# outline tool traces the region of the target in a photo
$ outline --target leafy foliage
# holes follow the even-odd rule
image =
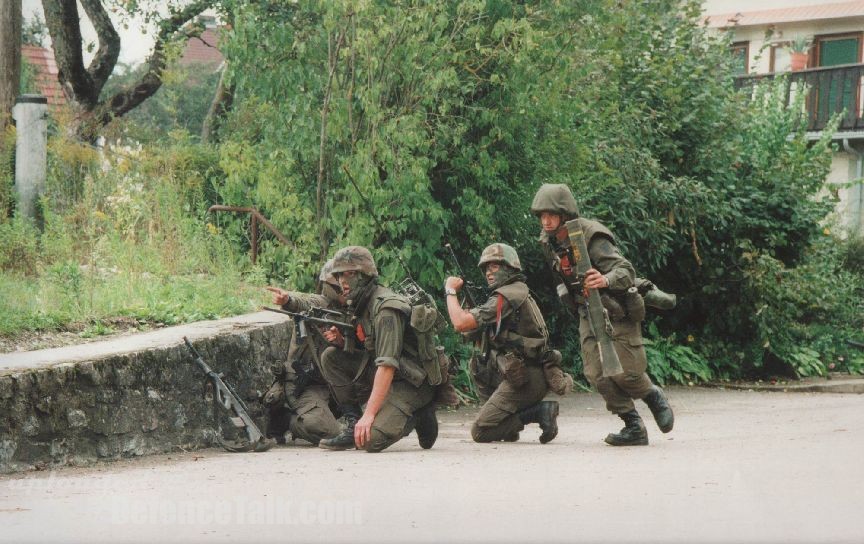
[[[162,84],[153,96],[123,117],[107,127],[105,133],[110,137],[115,137],[124,141],[136,141],[144,144],[169,139],[172,131],[185,132],[194,138],[199,135],[214,94],[219,75],[212,65],[187,65],[172,64],[162,76]],[[121,66],[108,81],[103,91],[103,96],[110,96],[131,85],[140,79],[145,69],[144,67]]]
[[[85,151],[53,147],[51,204],[67,211],[52,218],[40,244],[55,251],[45,266],[118,252],[131,269],[183,274],[194,273],[176,257],[181,243],[196,239],[212,253],[235,254],[249,247],[246,218],[204,219],[203,210],[212,202],[259,208],[291,242],[288,248],[267,237],[256,272],[299,289],[311,288],[320,263],[339,246],[356,243],[372,247],[385,281],[400,280],[407,271],[434,294],[454,268],[446,264],[444,242],[450,242],[471,276],[480,276],[472,265],[484,246],[500,240],[516,247],[569,371],[580,372],[578,331],[556,299],[536,241],[537,223],[527,209],[541,182],[568,183],[586,215],[606,223],[639,272],[679,296],[679,307],[648,324],[650,372],[660,381],[698,381],[756,371],[773,359],[788,362],[801,374],[819,374],[841,363],[854,372],[860,359],[841,340],[861,333],[861,244],[842,243],[825,234],[834,201],[822,188],[832,159],[829,139],[808,142],[800,122],[801,99],[784,108],[787,81],[780,78],[747,94],[734,89],[728,36],[710,34],[701,24],[700,2],[668,0],[645,3],[603,1],[544,2],[480,1],[395,3],[305,0],[295,2],[227,0],[221,3],[232,21],[224,46],[236,99],[218,148],[194,145],[180,130],[168,133],[171,144],[145,152],[146,161],[118,162],[113,173],[103,173]],[[172,126],[181,127],[181,90],[158,115]],[[135,254],[116,248],[134,242]],[[192,262],[216,264],[204,254]]]
[[[651,323],[648,327],[648,336],[644,339],[646,352],[648,360],[648,371],[654,381],[662,385],[669,383],[685,383],[706,382],[711,380],[716,376],[705,358],[697,353],[689,346],[678,343],[674,334],[668,337],[662,337],[655,324]]]
[[[472,262],[483,247],[494,240],[516,246],[567,360],[579,368],[578,342],[570,321],[552,297],[549,278],[533,239],[537,222],[526,212],[533,193],[541,182],[568,182],[588,215],[608,224],[639,271],[678,294],[683,301],[678,311],[657,323],[659,332],[679,329],[701,341],[676,355],[705,365],[699,350],[722,376],[761,364],[764,354],[757,299],[746,289],[754,250],[793,270],[801,263],[833,204],[819,193],[830,163],[828,140],[809,145],[799,127],[800,104],[782,107],[783,81],[759,89],[753,100],[734,91],[727,36],[712,36],[699,24],[699,3],[665,1],[634,5],[611,2],[521,3],[502,1],[401,5],[304,1],[288,4],[272,2],[226,4],[236,19],[225,50],[232,63],[237,102],[219,158],[227,180],[217,188],[224,203],[257,206],[296,243],[292,248],[267,248],[265,263],[271,273],[299,286],[310,286],[315,270],[332,246],[357,243],[374,246],[386,280],[402,276],[397,255],[426,287],[438,286],[446,274],[441,247],[448,240],[465,262]],[[776,354],[786,357],[792,345],[778,339]],[[226,229],[238,240],[243,224]],[[372,206],[368,209],[353,183]]]

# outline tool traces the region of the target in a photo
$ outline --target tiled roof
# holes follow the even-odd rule
[[[710,27],[725,27],[734,26],[737,19],[737,26],[749,26],[832,19],[839,19],[851,17],[864,17],[864,0],[816,5],[797,6],[777,9],[710,15],[708,19]]]
[[[53,54],[53,50],[31,45],[23,45],[21,50],[22,56],[30,66],[36,69],[36,82],[40,92],[47,97],[48,103],[51,106],[65,105],[67,102],[58,80],[58,69]]]
[[[219,33],[218,29],[208,28],[198,37],[190,38],[186,45],[183,55],[179,61],[181,65],[200,64],[209,64],[218,65],[225,59],[217,47],[219,37]]]

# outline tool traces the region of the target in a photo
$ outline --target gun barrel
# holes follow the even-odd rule
[[[353,331],[355,326],[349,323],[333,319],[329,319],[312,316],[305,313],[292,312],[280,309],[268,307],[263,307],[263,309],[274,312],[284,314],[290,316],[296,320],[304,321],[308,321],[316,324],[330,326],[334,326],[343,330],[344,331]]]
[[[468,281],[457,257],[450,243],[449,242],[444,244],[448,250],[451,258],[459,275],[465,283],[465,288],[464,290],[465,296],[471,306],[476,307],[477,305],[472,293],[473,285]]]
[[[201,355],[188,339],[188,338],[184,336],[183,339],[187,347],[193,355],[193,359],[196,364],[207,374],[211,374],[212,370],[206,363]]]

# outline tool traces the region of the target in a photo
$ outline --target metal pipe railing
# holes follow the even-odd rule
[[[258,237],[259,233],[258,224],[262,224],[281,242],[285,245],[293,248],[294,244],[289,241],[281,232],[254,207],[245,207],[218,205],[213,205],[208,209],[208,213],[221,212],[244,213],[250,214],[251,258],[253,265],[257,263],[258,249]]]

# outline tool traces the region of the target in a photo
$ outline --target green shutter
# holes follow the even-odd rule
[[[825,105],[820,103],[819,114],[825,118],[820,120],[826,122],[831,115],[845,110],[845,117],[847,121],[852,121],[858,115],[857,108],[857,78],[851,78],[848,73],[838,73],[833,73],[827,89],[823,88],[819,89],[819,102],[826,101]],[[819,47],[819,67],[826,67],[859,63],[859,38],[842,38],[840,39],[830,39],[821,41]]]
[[[845,38],[843,39],[827,40],[820,42],[820,51],[819,66],[823,67],[858,63],[859,42],[858,38]]]

